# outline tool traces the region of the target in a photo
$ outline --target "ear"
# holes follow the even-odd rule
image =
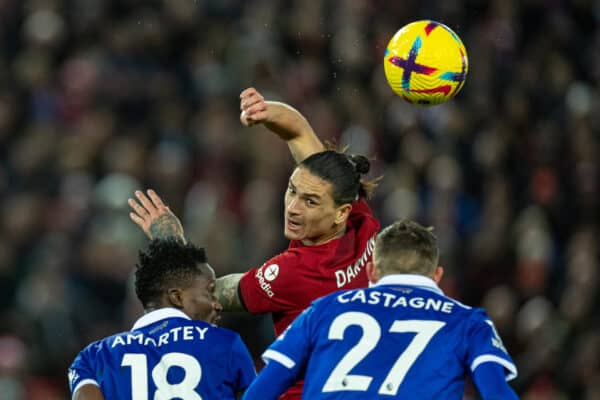
[[[372,284],[375,284],[379,279],[378,272],[375,266],[372,261],[368,261],[366,265],[366,270],[367,276],[369,280]]]
[[[183,308],[183,293],[181,289],[177,288],[171,288],[167,290],[167,292],[168,300],[171,305],[176,308]]]
[[[433,278],[437,285],[441,280],[443,276],[444,272],[444,268],[440,266],[438,266],[433,273],[432,279]]]
[[[352,209],[352,205],[348,203],[337,208],[336,212],[335,221],[334,221],[336,225],[338,225],[346,221],[350,214]]]

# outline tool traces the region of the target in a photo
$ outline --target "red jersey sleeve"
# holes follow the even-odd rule
[[[291,292],[296,292],[295,282],[297,282],[298,269],[302,268],[301,253],[290,249],[266,261],[260,268],[252,268],[243,275],[239,283],[239,287],[240,295],[247,311],[256,314],[281,311],[294,308],[294,296],[290,296]]]

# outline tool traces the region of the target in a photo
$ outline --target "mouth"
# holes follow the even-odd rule
[[[299,222],[298,222],[291,220],[289,219],[290,218],[286,219],[286,228],[290,231],[296,232],[300,230],[302,226]]]

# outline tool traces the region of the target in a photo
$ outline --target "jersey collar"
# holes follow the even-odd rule
[[[175,308],[165,307],[145,314],[137,320],[133,326],[132,330],[136,330],[154,323],[161,320],[174,317],[187,319],[191,321],[191,318],[181,311]]]
[[[423,289],[432,291],[442,295],[444,294],[443,292],[431,278],[422,275],[412,274],[393,274],[391,275],[387,275],[382,277],[374,286],[385,285],[393,285],[414,286]]]

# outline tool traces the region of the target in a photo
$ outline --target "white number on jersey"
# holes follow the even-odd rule
[[[381,328],[377,320],[368,314],[360,312],[346,312],[335,318],[330,327],[328,335],[329,340],[342,340],[346,329],[351,326],[357,326],[361,328],[362,334],[359,340],[344,356],[335,367],[323,387],[322,392],[349,391],[367,391],[373,379],[373,376],[349,374],[351,370],[363,360],[378,344],[381,336]],[[441,321],[429,320],[395,320],[388,332],[398,333],[415,332],[415,336],[406,349],[400,355],[390,370],[380,387],[378,394],[395,396],[404,378],[413,364],[433,337],[446,323]]]
[[[147,355],[142,353],[128,353],[124,354],[121,365],[131,367],[131,374],[132,400],[167,400],[171,399],[202,400],[202,398],[195,390],[200,382],[202,373],[201,365],[194,357],[183,353],[174,352],[163,355],[158,363],[152,370],[151,375],[154,383],[157,389],[151,399],[149,396]],[[167,380],[168,369],[175,366],[184,369],[184,376],[180,383],[170,384]]]

